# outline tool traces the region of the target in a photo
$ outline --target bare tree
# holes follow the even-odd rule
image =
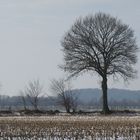
[[[20,95],[21,101],[23,104],[24,110],[27,110],[27,95],[25,95],[25,91],[20,91]]]
[[[110,75],[116,76],[120,76],[127,80],[135,77],[136,72],[133,68],[133,65],[137,63],[137,58],[136,53],[138,49],[137,47],[133,30],[127,25],[122,23],[121,21],[107,14],[102,13],[98,13],[94,15],[95,16],[90,15],[83,18],[79,18],[65,35],[62,41],[63,50],[64,54],[64,64],[60,67],[66,72],[70,73],[70,77],[77,76],[82,73],[90,71],[95,72],[103,79],[101,84],[103,96],[103,113],[109,113],[109,110],[107,96],[107,80]]]
[[[72,109],[74,113],[76,111],[77,105],[78,97],[74,92],[73,94],[72,88],[70,82],[63,80],[65,79],[55,80],[56,79],[52,80],[50,87],[51,91],[53,94],[58,96],[58,101],[59,99],[58,103],[63,106],[65,107],[67,113],[70,113],[71,108]]]
[[[37,109],[38,111],[39,97],[42,93],[43,91],[43,86],[41,85],[39,80],[36,80],[29,82],[28,86],[26,86],[25,90],[20,92],[24,95],[22,99],[24,104],[24,108],[25,107],[26,101],[25,102],[25,97],[27,97],[29,101],[36,111]]]

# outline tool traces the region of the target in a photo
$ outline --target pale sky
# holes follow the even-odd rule
[[[49,93],[50,80],[54,78],[59,79],[65,74],[57,66],[63,63],[62,59],[63,55],[61,51],[62,48],[60,42],[65,32],[69,30],[69,29],[76,19],[81,16],[85,16],[89,14],[94,14],[98,12],[104,12],[113,16],[117,17],[127,24],[131,26],[134,30],[137,38],[137,43],[140,47],[140,0],[75,0],[0,0],[0,82],[2,86],[1,94],[14,95],[18,95],[20,90],[22,90],[29,81],[39,78],[42,83],[43,83],[47,93]],[[73,84],[74,88],[100,88],[100,79],[95,74],[91,75],[85,74],[73,80]],[[120,82],[112,82],[112,80],[109,81],[109,88],[120,88],[140,90],[140,60],[135,67],[138,71],[138,78],[132,81],[130,81],[129,85],[124,84],[121,78]],[[139,55],[139,60],[140,58],[140,52]]]

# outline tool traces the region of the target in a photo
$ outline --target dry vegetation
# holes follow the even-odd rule
[[[41,117],[1,117],[0,120],[0,139],[3,140],[57,140],[104,140],[106,137],[106,140],[115,140],[119,139],[128,140],[139,140],[140,138],[140,118],[139,116],[135,117],[107,116],[109,117],[101,116],[47,116]]]

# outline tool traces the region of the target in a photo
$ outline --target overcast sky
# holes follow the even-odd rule
[[[90,14],[94,14],[98,12],[104,12],[113,16],[117,17],[127,24],[131,26],[134,30],[137,38],[137,43],[140,47],[140,0],[74,0],[0,0],[0,82],[2,86],[1,90],[1,94],[16,95],[18,94],[19,90],[23,89],[28,82],[28,81],[33,80],[39,78],[48,92],[49,88],[50,80],[54,78],[59,78],[64,75],[62,71],[58,68],[58,65],[63,63],[62,58],[63,55],[61,51],[62,48],[60,42],[65,33],[79,16],[84,16]],[[73,80],[73,84],[74,88],[99,88],[100,80],[95,74],[91,75],[85,74],[80,77]],[[140,63],[139,61],[136,67],[138,70],[138,78],[130,82],[129,85],[125,84],[120,79],[120,82],[112,82],[112,80],[109,81],[109,87],[123,88],[134,89],[139,90],[140,76]],[[139,54],[138,54],[140,59],[140,52]]]

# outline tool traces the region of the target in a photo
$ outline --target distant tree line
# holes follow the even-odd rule
[[[10,97],[10,96],[1,95],[0,98],[0,110],[8,110],[12,111],[17,110],[24,110],[25,108],[25,104],[23,102],[22,96],[14,96]],[[62,103],[60,97],[39,97],[38,100],[38,109],[41,110],[54,110],[65,111],[63,112],[67,111],[65,107]],[[120,101],[114,100],[109,100],[109,104],[110,108],[115,109],[135,109],[139,109],[140,107],[140,99],[136,100],[130,100],[125,99],[121,100],[118,100]],[[97,100],[96,99],[92,99],[92,100],[88,102],[81,101],[75,102],[77,103],[76,108],[74,111],[85,110],[89,111],[90,110],[96,110],[101,109],[102,105],[101,99]],[[25,98],[24,98],[26,102],[26,110],[34,110],[34,106],[27,97]],[[71,111],[73,112],[73,108],[70,108],[69,112]],[[75,97],[78,98],[78,96]]]

